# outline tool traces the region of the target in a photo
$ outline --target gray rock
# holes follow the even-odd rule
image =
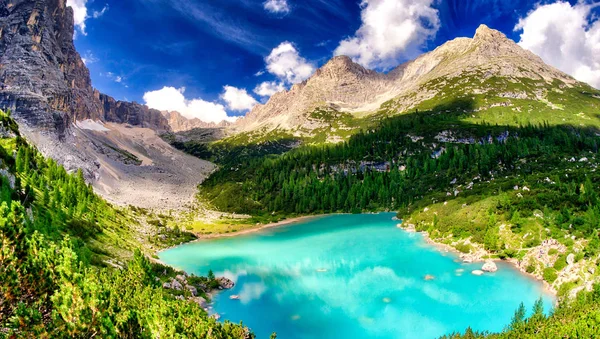
[[[172,279],[171,284],[171,288],[179,291],[183,290],[183,285],[178,281],[174,279]]]
[[[190,285],[186,285],[185,288],[193,295],[191,296],[196,296],[198,295],[198,291],[197,291],[196,287]]]
[[[495,272],[498,270],[496,265],[493,261],[489,260],[487,261],[486,261],[481,270],[485,272]]]
[[[203,297],[199,297],[193,297],[189,298],[189,300],[194,302],[198,304],[201,308],[206,309],[208,305],[207,301]]]
[[[568,265],[573,265],[575,261],[575,255],[572,253],[570,253],[567,257],[567,259],[566,260]]]
[[[218,277],[220,278],[216,278],[216,279],[218,282],[221,289],[229,289],[233,287],[234,287],[235,283],[231,280],[227,278],[223,277]]]
[[[186,281],[186,277],[183,275],[178,275],[174,278],[177,280],[182,283],[185,283]]]
[[[172,287],[170,283],[168,282],[164,282],[166,283],[163,283],[162,287],[165,289],[171,289]]]

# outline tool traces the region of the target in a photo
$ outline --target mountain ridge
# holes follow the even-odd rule
[[[307,113],[320,106],[328,106],[340,111],[354,114],[369,115],[377,112],[386,101],[395,100],[397,113],[411,109],[420,103],[437,95],[439,91],[420,91],[421,87],[428,82],[445,77],[449,79],[456,78],[464,73],[473,74],[483,72],[479,77],[484,78],[495,76],[505,77],[511,81],[520,78],[526,78],[548,82],[558,80],[568,86],[578,83],[575,79],[544,63],[541,58],[519,46],[499,31],[491,29],[485,25],[480,25],[472,38],[456,38],[419,57],[398,66],[386,74],[366,69],[345,56],[338,56],[333,58],[318,70],[308,79],[292,86],[290,90],[274,94],[266,104],[259,104],[243,118],[238,120],[232,127],[236,132],[247,132],[260,129],[269,130],[277,129],[292,130],[298,126],[305,126],[309,130],[326,126],[307,119]]]

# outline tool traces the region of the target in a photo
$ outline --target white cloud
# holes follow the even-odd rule
[[[104,15],[109,9],[109,5],[107,4],[101,9],[103,10],[98,11],[94,11],[93,14],[93,18],[98,18]]]
[[[265,59],[267,65],[266,67],[268,72],[289,83],[296,83],[301,82],[310,77],[316,68],[300,56],[298,52],[292,43],[285,41],[271,51],[270,55]]]
[[[88,34],[85,31],[86,27],[85,22],[88,17],[86,3],[87,5],[87,0],[67,0],[67,6],[72,7],[74,14],[74,22],[75,26],[79,28],[79,31],[84,35]]]
[[[361,0],[361,13],[362,25],[353,36],[341,41],[333,54],[338,55],[346,55],[350,57],[356,62],[368,68],[377,68],[388,69],[397,65],[401,60],[402,55],[411,56],[418,53],[425,42],[436,34],[440,26],[438,11],[432,7],[436,0]]]
[[[541,57],[544,61],[579,80],[586,82],[595,87],[600,89],[600,21],[591,15],[592,8],[600,4],[590,5],[581,2],[572,6],[567,2],[556,2],[556,3],[540,6],[529,13],[526,17],[521,19],[515,27],[515,31],[522,31],[520,38],[519,45],[531,51]]]
[[[241,89],[234,87],[226,85],[224,88],[224,93],[220,96],[227,104],[228,108],[231,110],[242,111],[249,110],[253,107],[258,103],[253,97],[249,95],[245,89]]]
[[[260,84],[254,89],[254,93],[255,93],[262,97],[269,97],[274,94],[285,90],[285,86],[282,82],[272,81],[271,82],[267,81]]]
[[[199,98],[189,100],[184,97],[185,88],[181,88],[177,89],[173,87],[166,86],[159,90],[146,92],[143,97],[145,103],[148,107],[163,111],[176,111],[180,113],[184,116],[191,119],[196,118],[206,122],[213,122],[217,123],[224,120],[232,122],[238,118],[228,116],[224,106],[216,103],[205,101]]]
[[[287,2],[287,0],[266,0],[263,5],[265,10],[272,13],[282,14],[286,14],[290,12],[290,8]]]
[[[89,49],[86,52],[81,58],[84,64],[89,65],[98,62],[98,60]]]
[[[121,82],[125,79],[123,77],[115,74],[111,72],[108,72],[104,75],[111,80],[112,80],[118,83],[123,83]],[[102,72],[100,75],[102,76]]]

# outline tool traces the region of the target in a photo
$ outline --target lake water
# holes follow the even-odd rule
[[[209,269],[236,282],[235,287],[216,296],[213,311],[220,314],[221,318],[237,322],[242,321],[256,333],[258,338],[268,338],[271,332],[276,331],[279,339],[351,338],[433,338],[456,331],[463,331],[469,326],[477,330],[500,331],[509,323],[514,312],[522,301],[530,312],[536,299],[543,297],[546,311],[551,309],[555,299],[544,291],[542,284],[520,273],[508,264],[498,263],[498,272],[475,276],[470,271],[481,268],[481,263],[464,264],[452,253],[445,253],[427,243],[420,234],[406,232],[396,227],[399,221],[393,221],[391,213],[378,214],[326,216],[237,237],[208,240],[186,244],[160,253],[159,257],[163,262],[190,273],[206,275]],[[230,300],[230,295],[239,295],[239,300]],[[434,276],[434,280],[425,280],[426,275]]]

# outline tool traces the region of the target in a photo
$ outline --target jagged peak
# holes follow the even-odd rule
[[[499,31],[494,29],[489,28],[486,24],[481,24],[477,29],[473,39],[476,41],[491,40],[505,40],[507,39],[506,35]]]
[[[354,62],[350,57],[344,55],[340,55],[334,57],[331,59],[317,71],[315,75],[319,75],[323,73],[336,74],[352,73],[355,74],[365,74],[369,72],[369,71],[359,64]]]

